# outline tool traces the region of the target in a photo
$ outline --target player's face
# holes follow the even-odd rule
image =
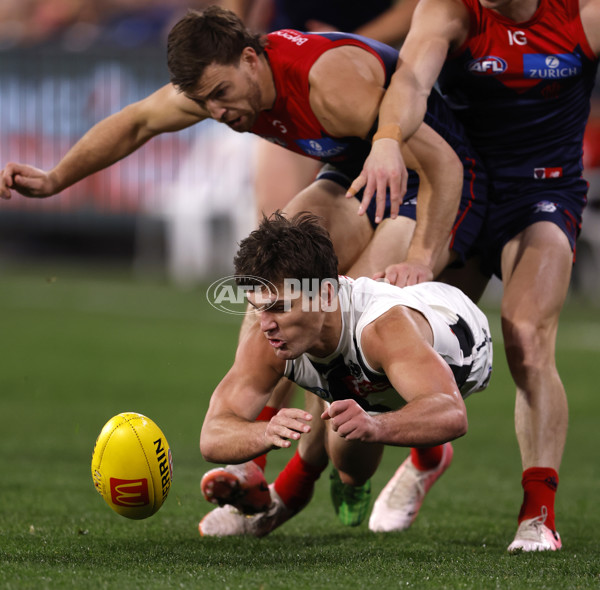
[[[295,359],[307,352],[320,356],[325,356],[334,351],[339,339],[339,335],[325,329],[327,317],[331,312],[323,311],[320,306],[319,300],[310,299],[304,295],[293,298],[278,297],[275,293],[265,306],[263,297],[258,300],[255,294],[248,292],[248,300],[258,316],[261,330],[268,341],[277,357],[286,360]]]
[[[207,67],[194,92],[188,96],[206,110],[211,118],[226,124],[236,131],[245,132],[250,130],[262,109],[262,93],[254,70],[248,66],[246,61],[242,60],[238,66],[213,64]]]

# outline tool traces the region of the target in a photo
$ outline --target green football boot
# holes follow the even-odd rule
[[[340,521],[347,526],[356,526],[360,525],[367,515],[369,509],[371,496],[371,484],[370,480],[360,486],[352,486],[342,483],[337,470],[333,469],[330,476],[330,490],[332,502],[336,513]]]

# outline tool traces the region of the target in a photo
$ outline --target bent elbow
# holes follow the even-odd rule
[[[462,437],[467,434],[468,428],[468,420],[466,411],[457,411],[457,415],[454,424],[454,439]]]
[[[199,447],[200,447],[200,452],[204,460],[211,463],[220,463],[219,458],[217,454],[218,449],[218,445],[212,444],[210,440],[206,437],[201,435]]]

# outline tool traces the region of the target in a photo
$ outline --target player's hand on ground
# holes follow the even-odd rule
[[[361,173],[352,183],[346,194],[347,199],[354,196],[364,187],[362,199],[357,213],[362,216],[366,211],[374,195],[376,200],[376,207],[375,222],[380,223],[384,217],[388,187],[390,195],[390,216],[393,220],[398,215],[399,207],[406,192],[408,174],[397,141],[393,139],[384,138],[374,142],[369,155],[365,161]]]
[[[28,197],[41,198],[50,196],[55,193],[55,184],[50,173],[29,165],[14,163],[8,163],[4,169],[0,174],[0,198],[6,199],[10,199],[12,195],[12,191],[16,191],[22,195]]]
[[[383,279],[391,284],[401,287],[413,285],[433,280],[433,271],[426,265],[417,261],[406,260],[406,261],[388,266],[385,270],[377,273],[372,278],[378,280]]]
[[[328,408],[322,413],[321,418],[324,420],[330,420],[332,429],[341,437],[350,440],[357,440],[365,442],[375,442],[376,426],[375,420],[366,412],[360,407],[356,401],[349,399],[333,401]]]
[[[303,410],[295,408],[283,408],[268,422],[265,433],[265,438],[272,447],[287,448],[291,446],[291,440],[299,440],[302,434],[310,432],[311,428],[308,422],[312,421],[312,415]]]

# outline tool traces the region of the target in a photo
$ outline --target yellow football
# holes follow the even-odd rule
[[[113,510],[123,516],[133,519],[144,519],[158,511],[167,497],[171,485],[173,472],[171,451],[165,436],[157,425],[150,419],[140,413],[126,412],[113,417],[103,427],[97,439],[93,452],[91,470],[95,488]]]

